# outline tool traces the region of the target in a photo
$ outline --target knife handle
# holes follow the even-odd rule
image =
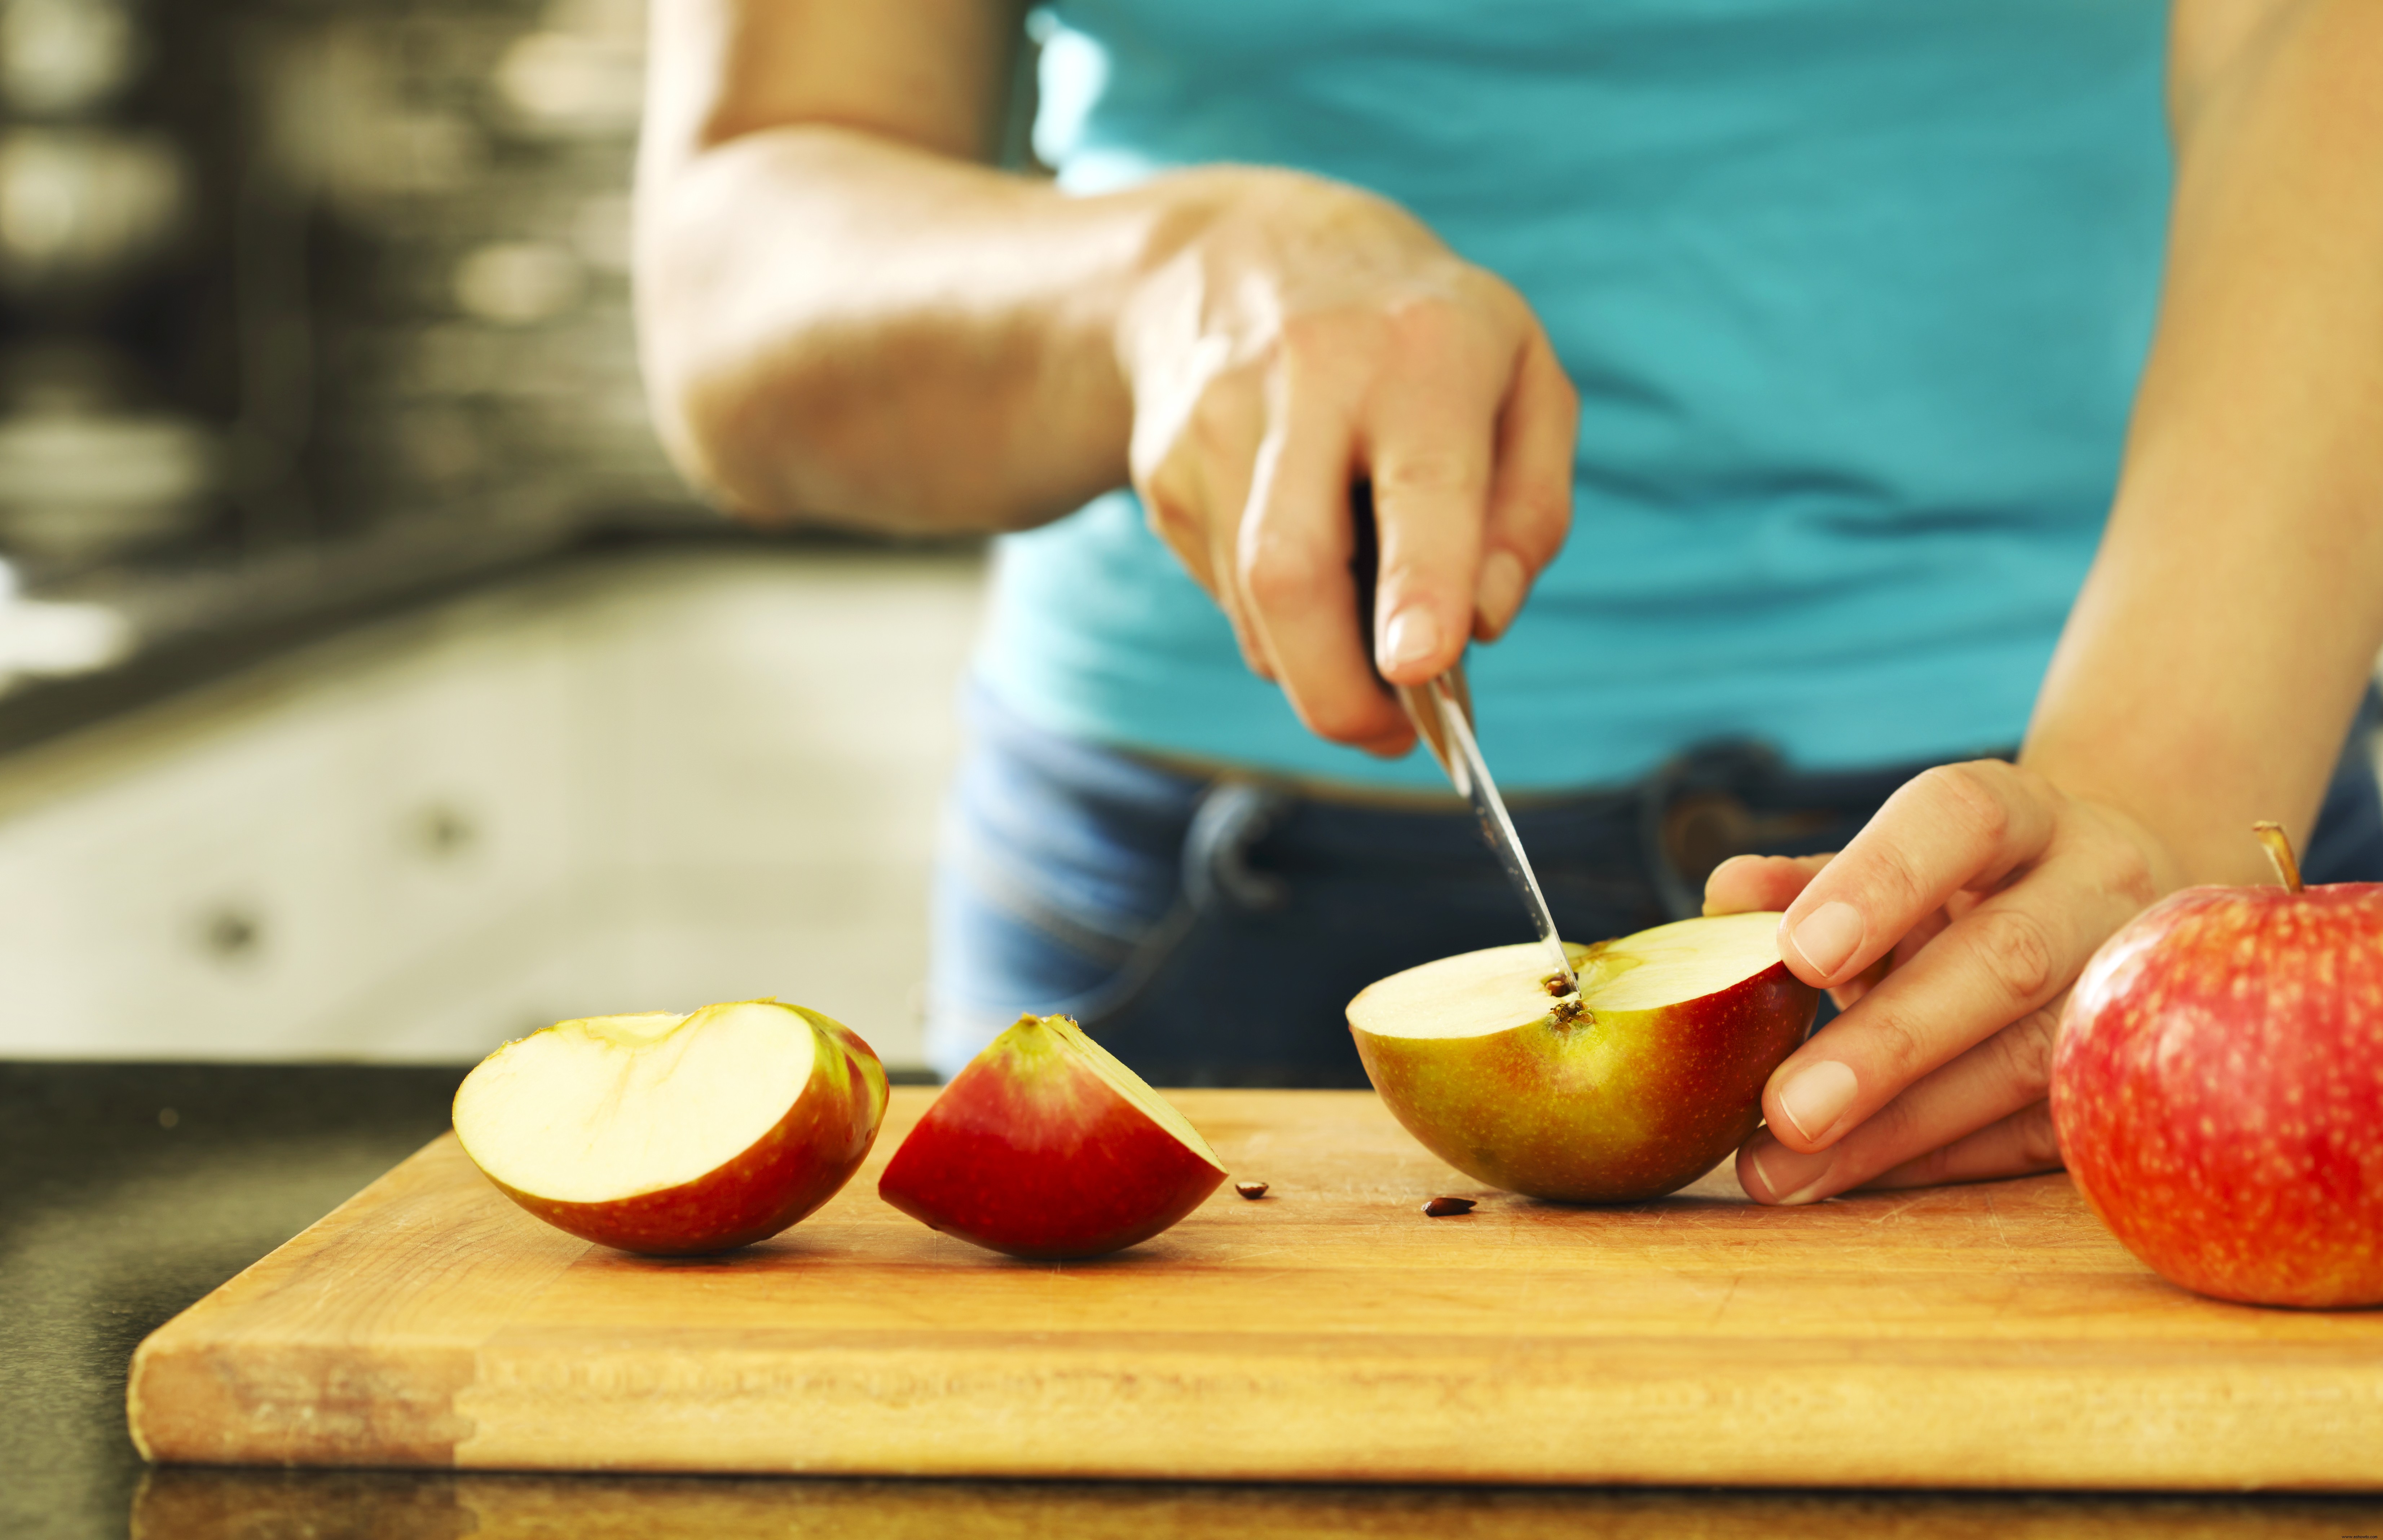
[[[1361,645],[1379,684],[1397,698],[1423,742],[1452,782],[1463,784],[1442,722],[1426,686],[1391,684],[1382,676],[1375,648],[1376,619],[1379,574],[1379,536],[1369,479],[1359,478],[1352,483],[1350,497],[1353,528],[1352,551],[1350,567],[1357,596],[1356,612]],[[1461,660],[1436,679],[1456,701],[1469,726],[1475,720],[1468,683]]]

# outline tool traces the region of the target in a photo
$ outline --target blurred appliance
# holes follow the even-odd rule
[[[150,36],[128,0],[6,0],[0,6],[0,308],[7,326],[0,350],[0,547],[38,557],[80,561],[191,531],[216,486],[217,441],[213,430],[186,412],[164,404],[144,361],[118,342],[114,325],[145,280],[171,257],[188,228],[192,189],[188,161],[171,136],[123,116],[124,104],[150,53]]]
[[[648,425],[628,311],[629,183],[643,85],[643,0],[0,0],[0,559],[16,558],[36,591],[50,578],[130,558],[237,566],[248,559],[402,532],[449,544],[565,542],[586,524],[629,515],[670,524],[705,520],[670,469]]]

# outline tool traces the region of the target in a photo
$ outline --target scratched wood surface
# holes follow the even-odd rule
[[[514,1210],[444,1138],[152,1336],[135,1357],[129,1400],[135,1438],[158,1461],[513,1469],[1387,1481],[2159,1489],[2383,1489],[2383,1312],[2278,1312],[2206,1301],[2167,1286],[2118,1248],[2059,1176],[1760,1211],[1722,1173],[1662,1202],[1596,1211],[1541,1204],[1481,1189],[1418,1148],[1365,1092],[1178,1091],[1174,1096],[1237,1176],[1273,1184],[1258,1202],[1221,1193],[1157,1241],[1092,1264],[1018,1264],[934,1235],[876,1199],[875,1177],[932,1092],[898,1090],[872,1161],[829,1207],[776,1240],[722,1258],[661,1263],[586,1246]],[[1420,1203],[1443,1192],[1483,1200],[1463,1218],[1425,1219]]]

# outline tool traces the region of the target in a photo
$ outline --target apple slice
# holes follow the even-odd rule
[[[888,1095],[879,1058],[858,1036],[822,1014],[772,1000],[715,1004],[687,1015],[649,1013],[567,1020],[501,1047],[467,1075],[453,1102],[454,1130],[467,1153],[498,1188],[532,1214],[576,1236],[629,1251],[662,1255],[722,1251],[775,1235],[815,1210],[847,1181],[872,1146]]]
[[[1043,1261],[1107,1254],[1150,1238],[1186,1216],[1220,1185],[1227,1173],[1198,1132],[1178,1111],[1068,1017],[1027,1015],[1005,1031],[952,1080],[896,1151],[880,1181],[885,1201],[941,1232],[1014,1256]]]
[[[1681,921],[1588,947],[1566,945],[1581,980],[1579,997],[1551,995],[1562,983],[1535,942],[1484,950],[1425,964],[1369,985],[1348,1006],[1348,1018],[1368,1076],[1390,1111],[1424,1145],[1462,1172],[1505,1189],[1563,1201],[1611,1202],[1658,1197],[1694,1180],[1744,1141],[1759,1122],[1759,1096],[1771,1072],[1806,1036],[1817,1007],[1817,992],[1786,971],[1776,946],[1777,913],[1748,913]]]

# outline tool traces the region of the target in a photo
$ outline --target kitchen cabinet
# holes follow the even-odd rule
[[[0,760],[0,1056],[460,1060],[562,1016],[778,993],[845,1018],[895,1065],[916,1064],[927,876],[938,797],[958,747],[953,699],[976,623],[980,563],[961,555],[741,551],[590,560],[364,629],[126,718]]]

